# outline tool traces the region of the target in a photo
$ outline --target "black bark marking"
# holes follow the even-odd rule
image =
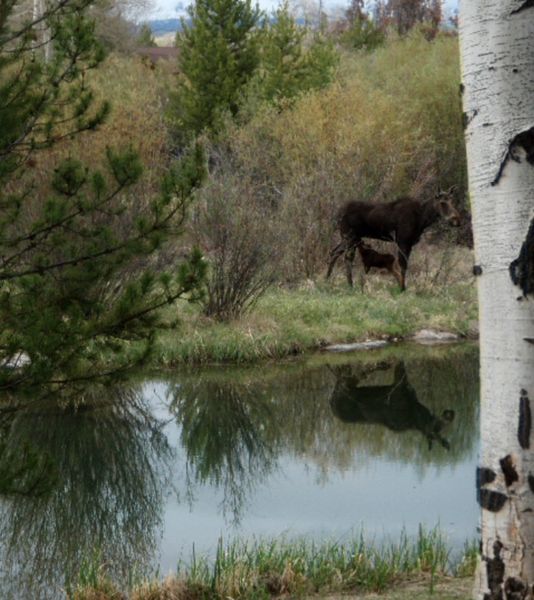
[[[530,344],[534,344],[534,338],[523,338],[523,340]]]
[[[479,490],[479,492],[477,495],[477,499],[481,507],[489,511],[494,512],[499,512],[503,507],[507,500],[507,496],[500,492],[495,491],[483,488]]]
[[[530,403],[526,390],[522,389],[521,392],[519,410],[518,439],[520,446],[524,449],[528,449],[530,446],[530,437],[532,422]]]
[[[534,127],[533,127],[516,135],[513,139],[509,141],[508,149],[501,163],[497,174],[495,178],[491,183],[492,186],[497,185],[501,178],[505,168],[509,160],[513,160],[516,162],[521,162],[520,156],[518,154],[518,148],[523,148],[526,153],[526,159],[529,164],[534,165]]]
[[[462,122],[464,131],[478,114],[478,109],[475,109],[470,116],[465,112],[462,113]]]
[[[526,9],[534,7],[534,0],[525,0],[518,8],[511,12],[511,16],[512,15],[516,14]]]
[[[464,94],[465,88],[464,84],[462,83],[460,83],[459,86],[459,93],[461,97]]]
[[[477,467],[476,473],[476,477],[477,489],[479,489],[483,486],[494,481],[496,477],[496,473],[491,469],[484,467]]]
[[[483,271],[481,266],[479,265],[474,265],[473,268],[473,275],[475,276],[479,276],[481,275]]]
[[[518,481],[519,477],[514,465],[513,460],[511,455],[507,455],[499,461],[502,470],[504,475],[506,486],[509,487],[514,483]]]
[[[522,245],[518,257],[510,263],[509,270],[510,276],[514,284],[521,288],[524,297],[534,292],[534,218],[530,224],[525,240]]]
[[[528,587],[521,579],[514,577],[510,577],[506,580],[505,587],[505,594],[506,600],[524,600],[526,597],[528,591]]]
[[[529,473],[527,480],[528,480],[529,487],[532,493],[534,493],[534,477],[533,475]]]
[[[503,561],[500,556],[503,545],[497,540],[493,545],[494,558],[484,558],[486,562],[487,579],[489,592],[484,595],[484,600],[503,600],[503,591],[502,586],[504,579],[505,566]]]

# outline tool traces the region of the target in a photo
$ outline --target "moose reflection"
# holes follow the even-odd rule
[[[393,381],[390,385],[362,385],[362,383],[371,373],[391,368],[388,363],[380,363],[356,372],[349,364],[330,368],[336,377],[336,383],[330,398],[332,412],[341,420],[348,423],[365,423],[382,425],[395,432],[414,430],[420,432],[428,442],[428,448],[431,449],[435,441],[448,450],[450,447],[449,441],[442,435],[443,428],[454,419],[455,414],[453,410],[444,410],[439,418],[418,401],[416,391],[409,382],[404,362],[400,361],[395,365]]]

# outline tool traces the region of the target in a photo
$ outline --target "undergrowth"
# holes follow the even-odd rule
[[[365,541],[362,535],[344,543],[326,541],[318,543],[305,540],[258,540],[250,542],[235,542],[225,545],[220,539],[214,559],[193,555],[189,562],[179,564],[177,573],[164,579],[139,582],[128,591],[121,591],[109,581],[97,565],[90,570],[92,577],[86,577],[87,566],[78,584],[67,592],[69,600],[115,600],[121,598],[132,600],[207,600],[267,598],[281,596],[302,596],[314,594],[365,592],[382,592],[390,587],[415,578],[423,578],[431,595],[438,580],[447,577],[468,577],[473,575],[477,552],[475,543],[466,544],[461,558],[452,564],[450,551],[439,529],[427,530],[420,526],[417,537],[411,539],[403,532],[399,541],[387,543],[379,546]]]
[[[462,337],[472,335],[477,316],[475,288],[470,281],[454,284],[439,290],[415,289],[400,293],[396,286],[378,279],[372,288],[367,285],[365,292],[348,289],[343,282],[332,284],[310,282],[297,288],[275,288],[266,293],[248,313],[230,322],[221,322],[204,317],[196,306],[179,307],[181,319],[176,329],[166,330],[160,334],[153,357],[154,363],[159,366],[170,366],[178,364],[235,363],[249,363],[266,359],[275,359],[321,348],[334,343],[363,341],[371,338],[402,339],[425,327],[453,332]],[[168,321],[176,319],[178,312],[169,308]]]

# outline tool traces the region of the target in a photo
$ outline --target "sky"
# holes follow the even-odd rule
[[[184,15],[186,6],[190,3],[189,0],[152,0],[153,8],[147,16],[150,19],[157,19],[176,18]],[[336,13],[345,9],[349,5],[349,0],[323,0],[323,4],[327,13]],[[260,7],[265,10],[270,11],[278,6],[280,0],[258,0]],[[443,4],[446,11],[450,12],[457,8],[458,0],[445,0]],[[313,3],[318,4],[318,0],[304,0],[305,3]],[[297,4],[303,3],[297,0]]]

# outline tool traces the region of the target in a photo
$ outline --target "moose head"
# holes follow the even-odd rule
[[[460,213],[453,203],[453,199],[457,188],[457,186],[453,185],[447,190],[439,190],[432,201],[436,208],[440,216],[446,220],[448,224],[454,227],[459,227],[461,223],[461,217]]]

